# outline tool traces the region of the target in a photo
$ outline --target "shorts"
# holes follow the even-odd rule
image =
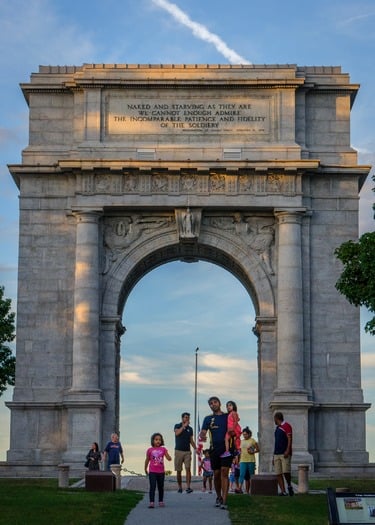
[[[191,467],[191,460],[192,456],[191,451],[185,451],[175,450],[174,461],[174,466],[176,471],[178,472],[183,470],[183,465],[185,465],[185,469],[190,469]]]
[[[203,477],[206,478],[212,478],[213,475],[213,471],[204,471],[203,473]]]
[[[274,455],[274,470],[277,475],[278,475],[291,472],[291,456],[288,456],[286,459],[283,454],[276,454],[278,455]]]
[[[221,469],[223,467],[230,468],[232,464],[233,460],[232,456],[225,457],[223,458],[219,456],[225,451],[225,446],[224,448],[215,450],[215,449],[211,450],[210,452],[210,456],[211,466],[213,470],[213,471]]]

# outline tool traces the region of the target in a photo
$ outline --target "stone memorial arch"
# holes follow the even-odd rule
[[[60,463],[69,463],[73,471],[80,472],[87,444],[94,439],[102,443],[119,424],[119,366],[123,307],[132,288],[148,271],[170,261],[212,261],[234,274],[245,287],[255,306],[259,373],[259,438],[262,451],[260,471],[269,471],[273,442],[273,411],[280,408],[294,427],[294,465],[307,462],[313,471],[339,473],[365,472],[369,468],[365,439],[365,413],[368,408],[361,389],[359,315],[334,288],[341,269],[333,254],[335,247],[358,234],[358,192],[370,169],[357,163],[357,153],[350,147],[350,111],[359,87],[338,67],[195,65],[120,65],[86,64],[79,67],[42,67],[21,87],[30,110],[29,145],[23,150],[22,163],[8,167],[20,191],[20,226],[16,385],[12,401],[7,404],[11,412],[10,450],[0,472],[51,475]]]

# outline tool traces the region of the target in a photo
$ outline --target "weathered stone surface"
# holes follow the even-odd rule
[[[358,191],[370,168],[357,165],[357,155],[350,145],[350,110],[358,88],[340,68],[283,66],[119,65],[86,65],[79,67],[41,67],[22,88],[30,109],[30,138],[20,164],[9,168],[20,189],[20,231],[16,385],[11,403],[11,439],[7,465],[17,472],[35,473],[37,468],[48,475],[60,463],[70,464],[72,474],[81,472],[86,442],[102,442],[119,424],[118,375],[122,308],[135,282],[151,269],[170,260],[211,260],[232,272],[247,289],[256,309],[259,341],[259,424],[262,473],[270,470],[273,445],[273,410],[281,409],[295,428],[293,463],[310,465],[310,471],[349,472],[366,470],[369,458],[365,449],[365,412],[369,405],[363,402],[360,375],[359,313],[333,287],[341,271],[333,254],[334,248],[349,238],[356,238],[358,227]],[[89,363],[98,365],[98,374],[86,373]]]

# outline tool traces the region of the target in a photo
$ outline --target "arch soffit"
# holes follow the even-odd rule
[[[121,316],[128,296],[136,284],[148,273],[159,266],[174,261],[196,262],[200,260],[213,263],[228,271],[238,279],[248,292],[254,304],[256,315],[262,317],[275,317],[275,299],[271,280],[257,257],[234,239],[227,235],[225,237],[217,232],[207,232],[201,231],[198,242],[188,243],[178,242],[175,232],[162,232],[137,245],[126,254],[107,277],[103,293],[102,316]]]

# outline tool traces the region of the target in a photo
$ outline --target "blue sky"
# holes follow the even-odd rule
[[[0,79],[0,284],[5,286],[5,295],[16,304],[18,223],[18,193],[6,165],[20,163],[22,150],[28,142],[28,109],[18,84],[27,81],[40,65],[80,65],[84,63],[228,63],[240,60],[257,64],[339,65],[361,88],[352,111],[351,143],[359,152],[360,164],[375,164],[375,98],[373,94],[375,79],[375,2],[371,0],[316,0],[312,2],[235,0],[231,2],[220,0],[176,0],[173,6],[165,0],[91,1],[89,5],[81,0],[14,0],[0,3],[0,60],[2,73]],[[207,412],[206,399],[213,392],[225,401],[232,398],[238,402],[241,421],[257,432],[257,393],[256,342],[251,330],[254,323],[254,310],[250,299],[240,283],[229,273],[208,263],[185,264],[176,262],[160,267],[144,277],[133,290],[125,307],[123,322],[127,330],[122,340],[121,437],[126,449],[126,465],[129,470],[140,471],[150,434],[161,430],[169,448],[173,450],[173,424],[179,420],[181,411],[194,411],[194,386],[195,348],[199,346],[198,405],[201,418]],[[375,358],[374,339],[362,333],[362,378],[365,401],[375,403]],[[369,178],[360,196],[360,233],[374,230],[372,182]],[[0,400],[0,460],[4,459],[9,445],[9,412],[2,403],[12,397],[9,390]],[[371,408],[367,416],[367,448],[375,462],[375,408]],[[362,326],[370,316],[363,311]]]

